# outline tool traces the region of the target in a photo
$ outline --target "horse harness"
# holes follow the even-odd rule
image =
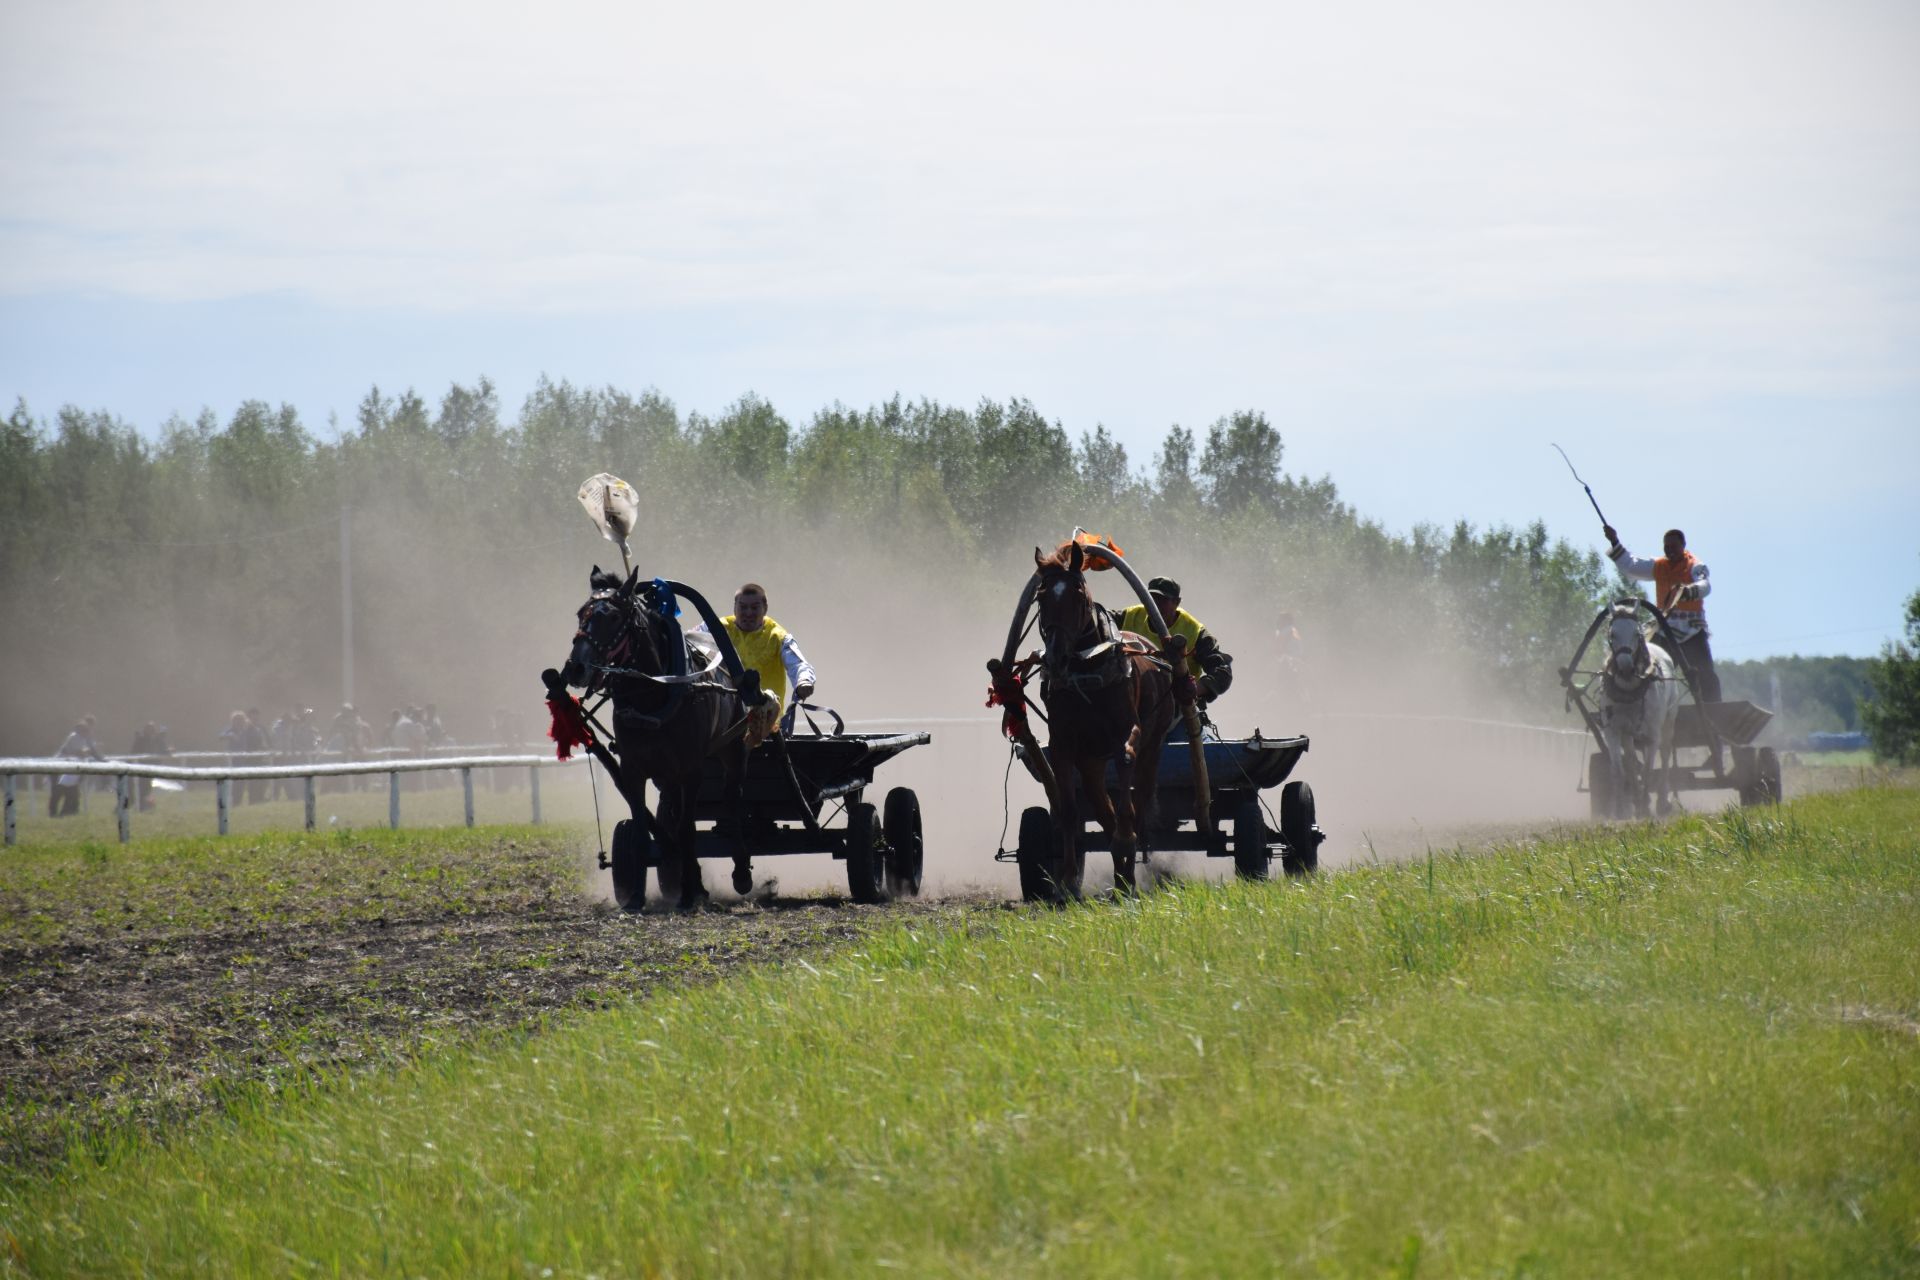
[[[1090,701],[1094,694],[1130,677],[1134,657],[1145,657],[1162,669],[1171,670],[1171,666],[1145,637],[1120,630],[1106,611],[1096,609],[1091,634],[1093,643],[1070,654],[1062,669],[1049,665],[1043,667],[1043,675],[1050,686],[1058,684]]]
[[[1606,663],[1602,673],[1603,685],[1607,696],[1609,712],[1613,707],[1623,707],[1643,700],[1654,685],[1664,677],[1658,675],[1652,660],[1647,640],[1644,634],[1639,637],[1635,650],[1636,668],[1633,684],[1627,686],[1616,673],[1614,663]]]
[[[595,672],[604,677],[618,677],[642,680],[663,686],[688,685],[705,681],[721,666],[721,657],[717,646],[702,668],[679,675],[658,675],[619,664],[631,654],[635,636],[634,614],[638,604],[630,602],[624,610],[614,601],[619,592],[613,589],[603,589],[593,593],[581,607],[578,616],[581,625],[575,634],[574,640],[590,639],[586,629],[587,620],[604,605],[611,609],[619,623],[619,630],[605,652],[607,663],[585,663],[590,672]]]

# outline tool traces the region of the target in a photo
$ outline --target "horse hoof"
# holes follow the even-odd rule
[[[753,877],[750,869],[743,867],[736,867],[732,874],[732,885],[736,894],[744,897],[750,893],[753,885]]]

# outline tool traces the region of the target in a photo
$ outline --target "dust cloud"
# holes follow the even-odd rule
[[[1476,698],[1482,674],[1422,646],[1408,651],[1352,633],[1345,620],[1296,617],[1306,654],[1294,669],[1277,658],[1274,602],[1252,598],[1230,573],[1139,558],[1141,576],[1168,571],[1183,582],[1184,606],[1206,623],[1234,659],[1235,683],[1210,709],[1223,737],[1308,735],[1312,745],[1292,775],[1312,785],[1326,842],[1320,850],[1323,867],[1408,856],[1584,819],[1587,798],[1577,791],[1587,742],[1572,716],[1520,712]],[[794,635],[821,677],[815,700],[837,708],[857,733],[927,731],[932,739],[881,766],[868,799],[876,804],[892,786],[912,787],[920,799],[926,831],[926,893],[1016,895],[1017,873],[993,854],[1013,845],[1022,808],[1045,803],[1041,789],[1009,755],[996,710],[986,708],[986,660],[999,655],[1019,592],[1032,568],[1030,549],[1007,554],[999,582],[860,542],[802,539],[748,551],[688,547],[675,566],[722,610],[740,582],[757,580],[770,592],[769,613]],[[845,888],[843,866],[821,855],[756,860],[756,878],[776,877],[781,894]],[[1178,852],[1154,857],[1175,875],[1229,875],[1231,861]],[[1093,577],[1097,599],[1116,607],[1129,603],[1125,582],[1108,572]],[[1104,854],[1089,857],[1089,889],[1111,881]],[[718,892],[726,883],[725,863],[707,863],[708,887]],[[1278,790],[1265,793],[1277,827]]]
[[[772,615],[795,636],[820,674],[816,700],[836,707],[856,732],[929,731],[933,740],[881,766],[870,801],[899,785],[919,793],[926,834],[926,892],[1014,894],[1016,872],[993,853],[1012,844],[1022,808],[1043,802],[1039,788],[1015,765],[986,702],[985,660],[998,654],[1036,543],[1052,544],[1065,532],[1039,530],[990,560],[895,550],[882,532],[767,529],[748,516],[634,539],[641,570],[697,586],[723,613],[744,580],[766,585]],[[1295,609],[1305,652],[1292,671],[1276,657],[1275,615],[1287,603],[1251,589],[1231,564],[1170,564],[1135,550],[1136,569],[1180,578],[1188,606],[1234,656],[1235,684],[1211,709],[1223,737],[1309,735],[1313,745],[1294,773],[1316,791],[1324,866],[1409,855],[1479,835],[1582,819],[1586,800],[1577,791],[1586,746],[1560,708],[1521,710],[1487,703],[1471,659],[1373,624],[1391,601],[1320,617]],[[194,607],[204,583],[178,553],[154,566],[170,580],[171,609],[127,610],[113,629],[67,627],[52,609],[14,661],[17,678],[0,684],[0,752],[49,755],[79,714],[96,713],[103,752],[125,751],[142,721],[167,723],[175,750],[219,750],[218,732],[234,708],[259,707],[268,722],[291,707],[314,707],[323,726],[343,701],[337,531],[325,530],[275,545],[268,570],[303,582],[303,591],[259,596],[270,616],[240,620]],[[546,719],[539,671],[564,659],[591,564],[617,565],[620,556],[573,510],[573,532],[557,539],[547,530],[489,545],[430,535],[362,510],[353,524],[353,702],[378,735],[391,708],[434,702],[455,742],[495,743],[500,718],[518,741],[538,750]],[[758,859],[755,876],[777,878],[781,894],[845,887],[841,864],[819,855]],[[1182,875],[1224,875],[1231,863],[1189,855],[1160,855]],[[1129,603],[1117,574],[1094,577],[1103,604]],[[1090,858],[1089,887],[1105,882],[1104,856]],[[709,887],[725,886],[724,865],[708,865]],[[1514,722],[1546,726],[1557,734],[1500,728]]]

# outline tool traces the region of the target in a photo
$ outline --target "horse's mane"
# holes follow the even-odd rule
[[[1037,569],[1054,568],[1069,570],[1071,562],[1071,552],[1076,543],[1070,539],[1061,543],[1050,553],[1038,553],[1036,548],[1036,565]]]

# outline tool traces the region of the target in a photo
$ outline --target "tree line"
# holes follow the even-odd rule
[[[680,410],[664,395],[543,379],[511,414],[484,377],[438,397],[369,390],[351,420],[318,431],[290,406],[250,400],[223,421],[209,411],[143,431],[106,411],[67,406],[42,419],[20,402],[0,428],[0,588],[16,603],[0,621],[0,646],[40,679],[8,682],[6,726],[34,725],[31,750],[89,689],[125,702],[245,704],[284,688],[301,700],[340,686],[342,524],[351,547],[356,623],[367,635],[355,682],[375,702],[450,681],[472,683],[461,695],[485,702],[581,594],[588,527],[571,496],[585,475],[611,469],[641,492],[646,571],[681,577],[685,563],[755,563],[728,550],[750,540],[783,565],[859,565],[870,577],[936,565],[954,618],[980,617],[983,636],[995,636],[1037,544],[1058,541],[1076,524],[1111,534],[1148,573],[1176,570],[1194,607],[1250,661],[1258,661],[1284,608],[1307,634],[1308,651],[1399,703],[1440,687],[1542,716],[1560,712],[1557,670],[1601,600],[1621,588],[1597,554],[1548,537],[1543,524],[1422,526],[1396,534],[1343,501],[1332,479],[1289,474],[1281,431],[1256,409],[1228,413],[1200,429],[1171,425],[1149,457],[1136,459],[1103,424],[1073,432],[1022,398],[960,406],[900,398],[858,409],[835,403],[798,422],[751,394],[714,416]]]

